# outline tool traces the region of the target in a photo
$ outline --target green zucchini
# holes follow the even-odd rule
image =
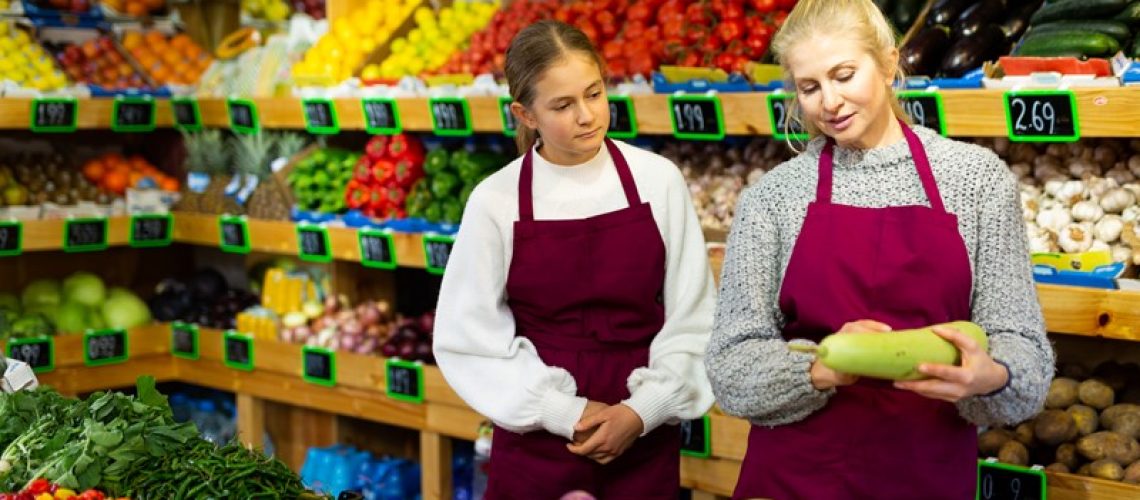
[[[1098,32],[1082,30],[1071,30],[1067,31],[1057,31],[1039,34],[1029,33],[1014,50],[1012,56],[1032,56],[1053,57],[1065,55],[1079,54],[1091,57],[1098,57],[1111,56],[1120,50],[1120,44],[1114,37]]]
[[[1064,20],[1033,26],[1029,33],[1033,35],[1053,32],[1066,31],[1090,31],[1102,33],[1112,37],[1121,43],[1125,43],[1131,36],[1131,32],[1128,26],[1121,21],[1109,20]]]
[[[1097,19],[1115,15],[1123,10],[1128,4],[1128,0],[1061,0],[1054,2],[1050,2],[1041,7],[1031,18],[1031,25],[1035,25],[1069,19]]]
[[[1112,19],[1123,22],[1133,27],[1140,26],[1140,1],[1134,1],[1129,4],[1118,14]]]
[[[829,335],[821,342],[816,351],[817,358],[826,366],[834,370],[849,374],[893,380],[915,380],[925,378],[916,368],[920,363],[955,365],[960,362],[960,352],[955,345],[934,333],[931,326],[926,328],[879,333],[850,333]],[[958,321],[943,325],[953,327],[976,340],[983,350],[988,351],[988,339],[982,328],[972,322]]]

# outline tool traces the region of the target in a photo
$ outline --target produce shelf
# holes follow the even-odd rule
[[[1074,89],[1082,137],[1140,137],[1140,129],[1134,125],[1140,121],[1140,88]],[[944,106],[947,133],[951,136],[1008,136],[1002,100],[1005,90],[998,89],[940,90]],[[733,135],[772,135],[766,101],[768,93],[720,93],[727,134]],[[672,135],[668,94],[631,95],[636,111],[639,133],[647,135]],[[254,99],[262,128],[301,129],[305,127],[300,100],[294,97]],[[503,132],[497,98],[489,97],[469,97],[473,131],[490,133]],[[426,98],[405,98],[396,100],[403,129],[418,132],[432,131],[432,123]],[[83,129],[110,128],[112,99],[81,99],[79,103],[78,128]],[[0,98],[0,129],[27,129],[29,125],[31,98]],[[341,130],[364,130],[364,116],[359,98],[334,99]],[[208,98],[198,100],[202,120],[205,126],[227,128],[230,124],[225,99]],[[156,100],[156,126],[169,127],[173,122],[171,107],[165,99]]]
[[[1049,332],[1136,341],[1140,341],[1140,292],[1134,291],[1069,287],[1053,285],[1038,285],[1039,299],[1045,314],[1047,328]]]
[[[37,220],[21,221],[23,228],[23,251],[42,251],[59,250],[63,249],[65,219],[47,219],[45,220]],[[129,243],[130,217],[108,217],[107,232],[107,246],[125,246]]]

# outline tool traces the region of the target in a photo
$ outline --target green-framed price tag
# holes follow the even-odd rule
[[[127,361],[129,355],[127,331],[120,329],[106,329],[102,330],[90,330],[85,333],[84,344],[84,355],[85,365],[93,367],[121,363]]]
[[[369,134],[378,135],[395,135],[402,132],[402,128],[397,101],[390,98],[366,98],[361,100],[365,123],[365,129]]]
[[[979,460],[976,499],[981,500],[1047,500],[1047,481],[1045,473],[1041,470],[1022,467],[983,460]]]
[[[240,99],[232,98],[227,100],[227,109],[230,121],[230,127],[235,132],[243,134],[253,134],[259,131],[260,125],[257,107],[254,101],[247,99]]]
[[[339,121],[335,104],[333,100],[325,98],[309,98],[302,100],[302,107],[306,125],[306,130],[310,133],[320,135],[334,135],[340,132],[340,128]]]
[[[385,362],[386,385],[387,395],[393,399],[411,403],[422,404],[424,400],[424,385],[423,368],[421,363],[390,358]]]
[[[64,251],[70,253],[79,252],[98,251],[106,249],[108,245],[107,235],[108,231],[108,222],[106,218],[98,217],[67,219],[64,224]]]
[[[1080,138],[1080,127],[1075,96],[1071,90],[1013,90],[1003,93],[1003,104],[1007,125],[1008,138],[1014,142],[1077,142]]]
[[[636,113],[632,100],[629,96],[609,96],[610,123],[607,135],[609,137],[619,139],[632,139],[637,137],[638,133],[638,127]]]
[[[433,274],[439,275],[443,275],[453,246],[456,239],[452,236],[430,234],[426,234],[422,237],[425,256],[425,262],[427,271]]]
[[[769,121],[774,139],[782,141],[790,139],[800,141],[808,141],[809,135],[798,120],[795,120],[792,114],[792,102],[795,98],[795,95],[779,92],[768,94],[766,98]]]
[[[395,269],[398,265],[393,235],[387,231],[365,229],[358,231],[358,238],[362,265],[371,268],[390,270]]]
[[[220,248],[227,253],[248,254],[251,248],[248,225],[247,220],[242,216],[219,216]]]
[[[333,260],[330,241],[327,228],[323,226],[302,223],[297,225],[296,229],[298,241],[298,255],[300,259],[308,262],[323,263],[327,263]]]
[[[21,255],[23,249],[22,246],[22,224],[20,221],[12,220],[10,221],[0,221],[0,257]]]
[[[931,91],[900,91],[896,93],[904,110],[913,124],[931,129],[946,137],[946,123],[942,96],[939,92]]]
[[[337,377],[336,352],[327,349],[315,347],[305,346],[302,350],[302,376],[305,381],[315,384],[327,387],[332,387],[336,385]]]
[[[712,445],[711,442],[711,428],[709,416],[707,414],[698,419],[681,421],[680,430],[682,438],[681,443],[681,451],[682,455],[702,458],[707,458],[711,456]]]
[[[453,97],[429,98],[429,110],[432,120],[434,134],[438,136],[459,136],[464,137],[472,135],[473,131],[469,104],[466,98]]]
[[[159,247],[169,246],[172,242],[173,216],[169,214],[140,214],[131,216],[130,227],[129,246],[136,248]]]
[[[669,112],[675,137],[682,139],[716,141],[722,140],[725,135],[723,112],[721,103],[718,97],[714,95],[696,94],[674,94],[669,96]]]
[[[170,100],[174,118],[174,128],[189,132],[195,132],[202,130],[202,122],[200,110],[197,99],[192,97],[177,97]]]
[[[149,96],[120,96],[115,98],[113,105],[111,129],[116,132],[149,132],[155,130],[156,122],[155,101]]]
[[[171,351],[173,356],[189,360],[198,360],[200,356],[200,332],[197,325],[181,322],[174,322],[171,326]]]
[[[32,338],[10,339],[7,346],[7,357],[27,363],[35,373],[45,373],[53,371],[55,367],[55,359],[54,340],[50,337],[38,337]]]
[[[49,97],[51,98],[33,98],[30,109],[30,128],[33,132],[42,133],[65,133],[77,131],[78,113],[78,101],[74,98]]]
[[[237,370],[250,371],[254,370],[254,345],[253,338],[247,335],[231,330],[224,333],[223,338],[224,365]]]
[[[500,96],[498,100],[498,104],[504,135],[511,137],[517,136],[517,122],[510,108],[513,101],[509,96]]]

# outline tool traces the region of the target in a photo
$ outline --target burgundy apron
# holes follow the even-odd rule
[[[648,203],[642,203],[629,168],[619,149],[608,139],[604,142],[617,169],[629,208],[579,220],[534,220],[532,196],[533,151],[528,151],[523,160],[519,183],[519,219],[514,226],[513,255],[506,284],[509,306],[516,322],[516,335],[529,338],[545,364],[565,369],[576,379],[578,396],[613,405],[630,397],[627,382],[633,370],[648,365],[650,344],[664,324],[663,292],[666,266],[665,247]],[[676,426],[665,425],[638,439],[628,451],[605,466],[566,450],[567,439],[541,430],[520,435],[497,427],[494,432],[486,499],[555,500],[572,490],[584,490],[601,499],[675,499],[679,489],[679,432]]]
[[[871,208],[838,205],[831,202],[834,143],[830,138],[821,153],[816,201],[810,204],[783,281],[778,304],[787,321],[783,338],[819,341],[848,322],[865,319],[883,322],[898,330],[970,318],[971,270],[966,248],[959,232],[956,216],[945,210],[923,146],[906,124],[901,125],[930,206]],[[862,378],[855,384],[838,388],[825,407],[800,422],[773,427],[753,426],[734,498],[811,499],[947,499],[962,500],[975,498],[976,454],[976,428],[960,417],[955,405],[894,388],[889,381]]]

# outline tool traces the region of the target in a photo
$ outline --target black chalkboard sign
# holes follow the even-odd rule
[[[302,99],[302,106],[306,124],[306,130],[310,133],[324,135],[333,135],[339,133],[340,129],[335,103],[330,99],[318,98]]]
[[[173,98],[171,102],[174,118],[174,127],[181,130],[192,132],[201,130],[202,126],[201,114],[196,98]]]
[[[463,98],[433,98],[429,99],[429,111],[432,118],[433,128],[433,134],[440,136],[471,136],[473,131],[469,105],[467,99]]]
[[[305,224],[299,224],[296,228],[298,240],[298,255],[300,259],[309,262],[324,263],[331,262],[333,259],[327,227],[317,226]]]
[[[228,99],[227,104],[231,129],[237,133],[248,134],[254,134],[259,130],[260,126],[256,104],[252,100],[244,99]]]
[[[111,130],[118,132],[146,132],[153,131],[156,125],[155,102],[150,97],[120,97],[115,99],[113,107]]]
[[[106,218],[79,218],[75,219],[69,219],[65,222],[64,239],[64,252],[77,252],[96,251],[106,249],[108,245],[107,240],[108,223]]]
[[[223,337],[224,359],[224,363],[228,366],[234,369],[246,371],[252,371],[254,368],[254,349],[252,337],[233,331],[227,331]]]
[[[22,223],[18,221],[0,221],[0,257],[18,255],[22,253]]]
[[[131,247],[140,248],[169,246],[172,242],[173,217],[169,214],[146,214],[131,216],[130,236],[129,243]]]
[[[8,345],[8,357],[28,364],[35,373],[45,373],[54,370],[55,357],[54,348],[54,341],[50,336],[33,338],[11,339]]]
[[[358,234],[361,262],[365,267],[389,270],[396,269],[397,263],[394,241],[392,234],[386,231],[370,230],[360,230]]]
[[[517,134],[517,122],[511,110],[512,99],[508,96],[501,96],[498,101],[500,115],[503,126],[503,134],[509,137],[515,137]]]
[[[636,113],[632,100],[627,96],[609,96],[610,123],[607,135],[612,138],[625,139],[632,139],[637,137],[638,131]]]
[[[669,109],[675,137],[682,139],[705,140],[720,140],[724,138],[725,134],[723,113],[719,98],[713,95],[669,95]]]
[[[922,126],[933,130],[944,136],[946,135],[946,125],[941,94],[936,92],[916,91],[904,91],[897,94],[904,111],[914,125]]]
[[[443,275],[453,246],[455,241],[454,237],[439,235],[424,235],[423,242],[427,271],[433,274]]]
[[[679,426],[681,434],[681,454],[688,456],[692,456],[702,458],[708,458],[711,454],[711,428],[708,415],[706,415],[699,419],[682,421]]]
[[[193,360],[199,359],[199,344],[200,338],[199,329],[197,325],[180,322],[174,322],[171,326],[171,351],[174,356],[186,359]]]
[[[1010,140],[1016,142],[1074,142],[1080,139],[1080,130],[1075,95],[1070,91],[1034,90],[1006,91],[1003,101],[1007,124],[1007,132]]]
[[[336,385],[337,374],[336,369],[336,352],[327,349],[305,346],[302,351],[302,373],[303,379],[311,383],[324,386],[331,387]]]
[[[400,133],[402,129],[400,118],[398,112],[398,105],[395,100],[387,98],[367,98],[362,100],[363,111],[365,118],[365,128],[368,133],[378,135],[394,135]]]
[[[32,101],[30,127],[32,131],[39,133],[49,133],[72,132],[77,129],[78,113],[78,103],[76,99],[70,98],[37,98]]]
[[[793,119],[792,110],[792,101],[796,98],[790,94],[774,93],[767,96],[767,104],[769,119],[773,137],[778,140],[806,140],[809,136],[798,120]]]
[[[223,216],[219,218],[220,240],[220,248],[224,251],[230,253],[249,254],[251,247],[249,236],[248,225],[246,219],[240,216]]]
[[[424,399],[424,382],[422,364],[416,362],[412,362],[395,359],[388,359],[385,365],[386,369],[387,393],[389,397],[401,401],[422,404]]]
[[[1032,469],[1004,464],[995,462],[979,461],[978,468],[978,482],[976,499],[981,500],[1043,500],[1047,499],[1046,476],[1042,470]]]
[[[106,330],[88,331],[85,335],[84,344],[85,366],[100,366],[125,362],[128,358],[128,337],[126,331],[119,329],[110,329]]]

